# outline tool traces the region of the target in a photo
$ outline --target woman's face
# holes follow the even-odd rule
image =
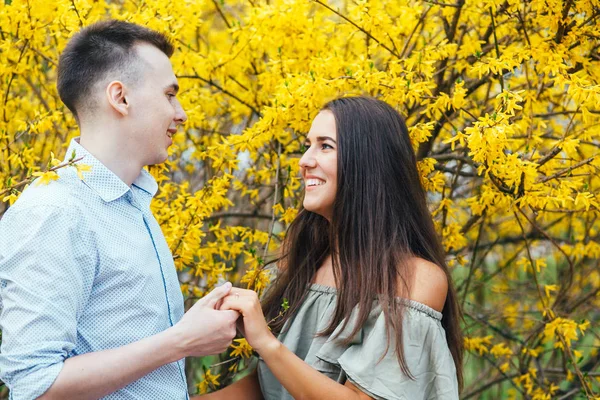
[[[331,111],[323,110],[315,117],[305,143],[306,151],[300,160],[301,173],[305,184],[305,195],[303,205],[306,210],[317,213],[331,221],[337,186],[337,139],[335,118]]]

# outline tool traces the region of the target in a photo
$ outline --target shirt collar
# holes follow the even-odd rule
[[[83,182],[100,196],[104,201],[109,202],[113,201],[121,197],[130,191],[130,187],[82,146],[79,143],[79,138],[73,138],[71,141],[65,157],[65,162],[70,161],[75,151],[75,160],[81,159],[77,163],[85,164],[91,166],[91,170],[83,173],[84,177]],[[133,185],[143,190],[152,196],[157,192],[158,186],[155,180],[146,170],[142,170],[140,174],[134,181]]]

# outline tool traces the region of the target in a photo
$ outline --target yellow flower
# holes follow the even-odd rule
[[[550,341],[554,341],[554,347],[562,349],[564,348],[563,340],[567,346],[571,347],[571,341],[579,339],[577,331],[578,325],[575,321],[565,318],[557,317],[545,325],[543,334],[546,342]]]
[[[199,393],[203,394],[207,393],[209,388],[215,388],[220,386],[218,379],[220,376],[220,374],[213,375],[210,370],[211,369],[206,369],[204,374],[203,379],[197,386]]]
[[[489,352],[488,346],[491,344],[491,340],[494,336],[489,335],[484,337],[464,337],[464,346],[467,351],[477,352],[480,355],[482,355]]]
[[[286,229],[303,202],[299,162],[306,133],[325,102],[340,96],[368,94],[387,102],[405,117],[411,147],[417,155],[418,174],[466,313],[481,313],[490,325],[469,320],[469,336],[465,340],[470,359],[493,357],[501,370],[514,364],[507,345],[493,342],[494,326],[537,347],[524,349],[523,371],[535,365],[549,346],[574,345],[596,320],[582,321],[587,311],[598,303],[598,295],[581,304],[588,289],[600,286],[599,257],[600,168],[597,141],[600,136],[600,77],[594,39],[600,35],[596,0],[575,0],[565,15],[564,3],[557,0],[461,2],[461,9],[425,1],[6,1],[0,7],[0,214],[19,197],[11,188],[16,182],[28,181],[33,172],[61,167],[60,159],[72,137],[80,135],[73,114],[56,98],[57,63],[60,50],[80,27],[113,16],[168,33],[176,49],[171,60],[182,89],[178,97],[189,119],[174,137],[167,162],[147,168],[160,186],[150,206],[174,255],[175,265],[188,296],[201,297],[223,277],[261,293],[271,281],[263,267],[277,256]],[[529,398],[551,397],[552,385],[528,374],[518,377]],[[579,306],[567,315],[551,301],[567,282],[572,282],[564,298]],[[225,365],[210,372],[228,382],[239,364]],[[593,357],[599,344],[570,349],[575,357]],[[59,176],[50,172],[36,172],[37,184],[47,184]],[[548,354],[547,368],[562,368],[561,357]],[[87,178],[85,165],[74,166],[80,179]],[[545,347],[531,344],[541,339],[550,345]],[[65,155],[72,164],[77,154]]]
[[[12,191],[9,195],[5,196],[2,200],[2,202],[7,202],[10,204],[8,205],[13,205],[15,201],[16,201],[18,197],[18,193],[17,193],[14,191]]]
[[[230,353],[232,357],[236,357],[240,356],[244,358],[248,358],[252,355],[253,351],[252,347],[250,346],[245,338],[241,338],[239,339],[235,339],[230,347],[234,350]]]
[[[493,346],[490,351],[490,354],[497,358],[510,356],[513,354],[512,350],[507,347],[505,343],[500,343]]]
[[[36,179],[36,185],[48,185],[51,181],[58,180],[59,178],[58,174],[56,172],[52,171],[47,171],[45,172],[35,172],[31,175],[34,176],[39,177],[39,179]]]
[[[92,167],[89,165],[78,163],[77,163],[73,165],[76,169],[77,175],[83,182],[84,178],[83,172],[87,172],[91,171]]]
[[[544,290],[547,298],[548,297],[549,299],[550,295],[550,292],[553,292],[558,291],[559,288],[558,285],[544,285]]]

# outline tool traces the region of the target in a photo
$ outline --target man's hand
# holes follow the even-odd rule
[[[162,332],[118,348],[83,354],[68,358],[55,381],[40,399],[96,399],[107,395],[144,376],[163,365],[174,362],[188,356],[201,356],[223,352],[231,344],[236,332],[235,325],[239,315],[236,311],[221,311],[216,309],[217,303],[231,291],[231,283],[226,284],[214,290],[195,304],[176,325]],[[130,360],[136,360],[133,364]]]
[[[232,284],[228,282],[215,289],[197,302],[189,309],[178,323],[172,328],[176,333],[178,346],[182,353],[182,357],[193,356],[202,356],[221,353],[228,348],[236,334],[236,321],[240,315],[237,311],[217,309],[217,303],[230,292]]]
[[[221,310],[234,310],[240,313],[243,318],[243,333],[248,342],[262,357],[264,352],[278,348],[281,344],[271,332],[263,314],[259,298],[256,292],[239,288],[232,288],[230,294],[224,298],[220,307]]]

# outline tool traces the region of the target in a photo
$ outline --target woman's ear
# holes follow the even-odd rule
[[[122,82],[118,81],[113,81],[108,84],[106,89],[106,93],[107,99],[111,107],[117,112],[123,116],[128,115],[128,107],[129,105],[126,96],[126,90],[125,86]]]

